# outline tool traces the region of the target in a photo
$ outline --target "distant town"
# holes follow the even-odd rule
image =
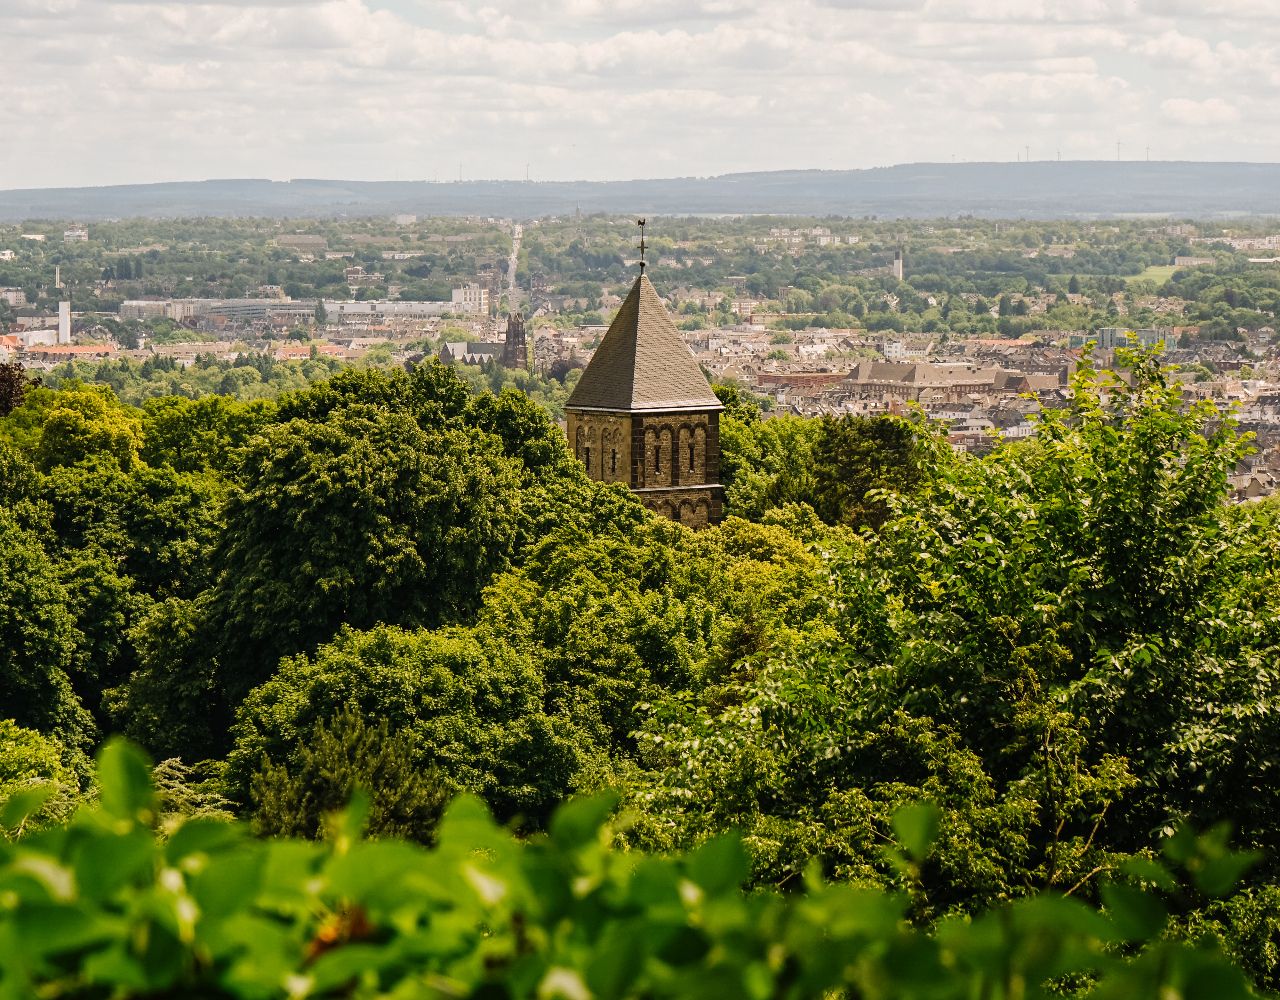
[[[1255,435],[1255,452],[1232,473],[1233,496],[1240,501],[1270,495],[1280,481],[1280,346],[1275,327],[1280,298],[1280,234],[1257,221],[1232,226],[1166,218],[1080,223],[942,219],[930,221],[747,216],[653,219],[649,227],[648,271],[695,359],[714,381],[736,383],[760,396],[768,414],[922,413],[945,423],[953,448],[980,452],[1036,433],[1036,413],[1068,404],[1070,375],[1085,361],[1123,371],[1125,349],[1156,351],[1174,368],[1186,401],[1212,400]],[[436,219],[404,214],[356,220],[129,220],[93,223],[33,221],[0,229],[0,361],[15,360],[45,379],[100,380],[130,364],[177,370],[308,363],[406,365],[431,357],[483,371],[523,372],[543,386],[553,413],[591,357],[635,273],[638,234],[632,218],[578,214],[525,221],[483,217]],[[268,395],[277,390],[258,378],[224,377],[215,391]]]

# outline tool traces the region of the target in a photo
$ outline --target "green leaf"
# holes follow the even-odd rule
[[[1022,928],[1037,927],[1043,928],[1055,936],[1064,937],[1069,934],[1077,934],[1084,937],[1105,940],[1113,940],[1112,925],[1093,908],[1072,897],[1043,894],[1015,901],[1011,906],[1015,925]]]
[[[368,822],[371,806],[371,799],[369,793],[363,789],[357,787],[353,792],[346,808],[330,815],[326,822],[326,832],[338,853],[344,853],[362,839]]]
[[[139,991],[145,988],[147,981],[146,973],[141,964],[128,951],[124,940],[113,942],[111,947],[87,956],[80,972],[87,981],[96,983],[107,984],[117,988],[119,995],[127,995],[122,988],[132,991]]]
[[[213,856],[205,866],[189,878],[190,892],[204,915],[212,917],[228,916],[249,906],[261,889],[267,853],[254,843],[241,850]]]
[[[1184,951],[1186,969],[1184,981],[1183,996],[1188,1000],[1242,1000],[1257,996],[1242,971],[1232,966],[1224,956],[1212,953]]]
[[[97,762],[101,808],[111,817],[132,822],[149,822],[154,811],[154,789],[152,784],[150,763],[140,750],[123,738],[114,737],[105,744],[98,755]]]
[[[553,841],[563,849],[573,850],[597,840],[603,826],[617,806],[618,796],[610,791],[600,794],[572,799],[557,810],[550,823],[550,834]]]
[[[442,852],[460,851],[468,853],[476,848],[490,846],[501,840],[501,832],[483,801],[474,795],[461,794],[454,797],[446,809],[438,827],[437,840]]]
[[[935,805],[925,801],[904,806],[895,812],[892,819],[892,827],[901,844],[911,858],[918,863],[923,862],[927,856],[937,836],[941,814],[940,809]]]
[[[750,874],[750,861],[738,833],[732,832],[706,842],[687,858],[687,871],[691,879],[709,895],[717,895],[738,889]]]
[[[1161,850],[1165,857],[1176,864],[1185,864],[1196,855],[1198,848],[1197,836],[1190,826],[1182,825],[1169,837],[1161,845]]]
[[[1136,879],[1152,883],[1167,891],[1174,891],[1177,887],[1177,881],[1166,867],[1153,859],[1142,857],[1134,857],[1121,862],[1120,871]]]
[[[1162,902],[1148,893],[1133,887],[1113,882],[1101,885],[1101,894],[1107,913],[1118,933],[1126,940],[1139,941],[1153,938],[1163,927],[1167,918],[1167,912]]]
[[[177,864],[184,859],[194,855],[220,851],[242,843],[246,837],[244,828],[236,824],[221,820],[196,818],[187,820],[174,832],[165,845],[165,857],[169,864]]]
[[[77,883],[83,896],[89,899],[104,900],[117,890],[144,873],[151,875],[156,846],[150,831],[134,828],[120,835],[101,831],[79,843],[74,855],[74,867]]]
[[[1261,852],[1253,851],[1235,852],[1229,851],[1217,857],[1209,858],[1197,869],[1192,869],[1192,877],[1197,887],[1207,895],[1214,897],[1226,896],[1249,869],[1258,863],[1262,857]]]
[[[440,870],[442,866],[426,864],[427,854],[417,846],[396,841],[375,841],[356,844],[349,853],[334,857],[324,868],[332,891],[342,898],[358,901],[364,905],[388,909],[407,904],[420,906],[429,899],[449,899],[451,886],[440,884],[436,876],[446,874]]]
[[[10,795],[0,810],[0,830],[15,830],[20,827],[43,806],[43,804],[56,792],[56,786],[50,782],[33,787],[19,790]]]
[[[657,954],[664,962],[676,966],[684,965],[700,961],[711,950],[712,942],[705,932],[695,927],[684,926],[676,929],[663,941],[658,949]]]
[[[633,993],[636,980],[642,970],[646,949],[653,946],[653,928],[647,921],[639,920],[613,921],[604,930],[585,969],[587,981],[594,995],[602,1000],[624,997]]]
[[[103,916],[77,906],[53,903],[45,904],[36,903],[22,906],[17,915],[18,939],[24,951],[29,954],[54,955],[77,950],[96,942],[110,939],[120,929]]]
[[[321,995],[335,990],[341,995],[350,991],[340,989],[345,984],[359,982],[361,978],[376,973],[380,966],[392,960],[394,956],[388,954],[386,949],[375,945],[356,943],[346,943],[324,954],[307,970],[313,981],[312,992]]]

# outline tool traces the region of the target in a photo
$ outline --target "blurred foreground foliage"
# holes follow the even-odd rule
[[[442,816],[435,848],[361,837],[369,800],[359,792],[346,812],[330,814],[325,841],[255,840],[236,823],[199,815],[157,832],[160,803],[146,758],[126,741],[111,740],[98,755],[99,806],[81,808],[69,822],[0,842],[0,997],[391,997],[688,998],[851,997],[1009,1000],[1069,994],[1221,1000],[1255,995],[1212,940],[1176,940],[1165,934],[1170,912],[1190,895],[1223,897],[1255,859],[1227,848],[1222,830],[1198,837],[1183,829],[1165,842],[1161,856],[1136,859],[1103,888],[1101,909],[1059,893],[1042,893],[925,931],[910,923],[911,894],[827,884],[813,871],[793,894],[741,891],[751,866],[739,836],[731,831],[681,855],[659,856],[616,849],[611,794],[575,799],[558,808],[545,833],[522,843],[496,824],[478,799],[461,795]],[[935,807],[920,802],[897,810],[885,856],[911,883],[929,856],[939,817]],[[46,801],[48,787],[11,795],[0,821],[11,832]]]

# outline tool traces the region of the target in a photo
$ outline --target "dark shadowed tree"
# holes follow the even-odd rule
[[[24,367],[19,362],[0,363],[0,417],[8,416],[11,412],[21,406],[29,389],[39,386],[41,380],[29,378]]]
[[[922,482],[927,466],[929,436],[919,426],[899,417],[887,416],[868,417],[848,415],[822,418],[813,446],[813,488],[812,505],[826,523],[876,527],[888,514],[887,504],[872,491],[908,492]]]
[[[390,732],[388,719],[367,720],[359,709],[348,705],[330,719],[316,725],[309,740],[299,743],[291,755],[277,762],[264,760],[262,769],[252,778],[252,824],[259,835],[319,838],[324,835],[326,817],[347,807],[357,789],[366,793],[369,803],[367,832],[374,837],[400,837],[431,844],[439,818],[453,793],[452,785],[434,768],[422,766],[411,735],[404,731]]]

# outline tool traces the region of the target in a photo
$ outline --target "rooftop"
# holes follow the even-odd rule
[[[567,408],[624,411],[706,410],[722,408],[702,371],[682,339],[651,282],[642,274],[635,282],[566,404]]]

